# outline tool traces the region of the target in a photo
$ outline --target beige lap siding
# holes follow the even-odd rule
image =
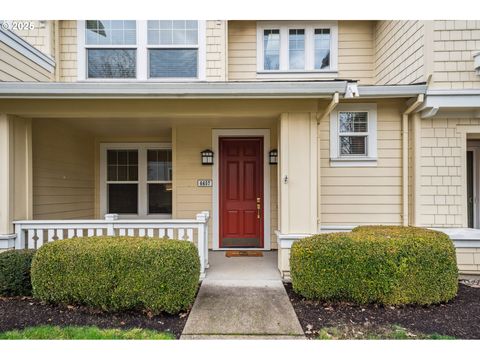
[[[463,126],[474,125],[480,125],[480,119],[435,119],[421,119],[421,181],[420,210],[421,214],[420,225],[425,226],[454,227],[463,227],[463,218],[462,212],[463,198],[462,193],[461,136],[458,130]]]
[[[51,81],[53,74],[48,71],[23,55],[2,42],[0,42],[0,82],[5,81]]]
[[[378,157],[378,163],[376,167],[330,167],[329,134],[329,119],[320,123],[319,132],[321,156],[321,226],[373,224],[402,224],[402,176],[401,111],[404,105],[402,101],[377,101]]]
[[[51,119],[33,119],[32,124],[33,162],[33,219],[71,219],[94,218],[94,147],[93,136],[86,132],[69,126],[62,125],[59,120]]]
[[[277,148],[277,128],[270,122],[262,127],[262,121],[249,119],[239,121],[225,120],[228,125],[224,125],[220,128],[212,125],[192,125],[176,126],[172,132],[173,162],[173,218],[193,218],[201,211],[208,210],[212,215],[213,205],[213,187],[197,187],[197,179],[213,179],[213,166],[201,165],[200,152],[208,148],[212,150],[212,130],[230,128],[270,128],[270,140],[271,148]],[[271,244],[272,248],[276,248],[276,238],[275,233],[278,225],[277,216],[277,166],[270,166],[270,210]],[[213,224],[210,220],[209,229],[210,248],[212,246],[212,234]],[[218,155],[215,160],[218,161]]]
[[[459,270],[463,274],[480,274],[480,248],[457,248],[456,250],[457,258],[457,262]]]

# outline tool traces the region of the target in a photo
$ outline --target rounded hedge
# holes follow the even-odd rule
[[[428,229],[396,226],[365,226],[356,228],[350,233],[342,233],[322,234],[303,239],[293,244],[290,257],[291,276],[293,289],[306,298],[330,301],[351,301],[362,304],[374,302],[385,304],[418,304],[425,305],[448,301],[456,296],[458,288],[458,274],[455,250],[452,242],[446,234]]]
[[[33,296],[42,300],[55,303],[80,304],[100,308],[106,311],[116,311],[132,309],[144,309],[154,314],[164,311],[172,314],[189,308],[194,301],[199,284],[200,264],[197,250],[193,243],[185,241],[130,237],[89,237],[60,240],[46,244],[37,251],[32,264],[32,274]]]
[[[32,293],[32,288],[30,276],[31,263],[35,250],[7,250],[9,251],[0,252],[0,296],[30,296]]]

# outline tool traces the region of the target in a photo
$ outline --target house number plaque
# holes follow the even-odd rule
[[[212,179],[201,179],[197,180],[197,187],[212,187],[213,183]]]

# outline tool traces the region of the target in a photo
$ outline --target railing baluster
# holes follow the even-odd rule
[[[28,249],[35,249],[36,247],[36,240],[35,242],[36,233],[34,229],[29,229],[27,232]]]

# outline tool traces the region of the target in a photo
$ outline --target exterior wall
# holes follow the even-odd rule
[[[207,28],[206,33],[206,79],[210,81],[226,81],[226,27],[227,21],[215,20],[217,21],[207,21],[206,24]]]
[[[408,84],[425,81],[424,56],[424,34],[425,36],[424,21],[377,21],[375,27],[375,84]]]
[[[480,89],[480,76],[475,74],[473,54],[480,50],[480,21],[471,20],[467,21],[434,21],[434,60],[434,72],[431,87],[435,88],[450,89]]]
[[[375,22],[371,21],[338,21],[339,30],[338,59],[339,78],[358,80],[360,85],[368,85],[373,84],[374,80],[374,32]]]
[[[226,120],[220,127],[208,122],[200,125],[177,125],[173,131],[173,176],[174,208],[172,214],[174,218],[194,218],[197,213],[206,210],[212,214],[213,196],[213,188],[209,187],[199,188],[196,183],[197,179],[213,179],[213,167],[200,165],[200,152],[207,148],[212,148],[212,129],[270,128],[270,148],[277,148],[277,128],[271,121],[267,124],[257,119],[245,119],[241,121]],[[277,188],[276,166],[270,166],[270,216],[271,238],[271,247],[276,248],[276,241],[275,232],[278,228]],[[212,231],[213,225],[210,221],[209,230],[210,248],[213,240]]]
[[[437,227],[463,227],[465,222],[462,208],[463,200],[462,171],[462,146],[461,127],[471,125],[480,125],[480,119],[437,119],[421,119],[421,177],[420,216],[419,225]]]
[[[59,49],[59,58],[57,61],[57,70],[59,73],[59,78],[61,82],[73,82],[77,81],[77,22],[74,20],[64,20],[59,22],[59,34],[60,38]]]
[[[456,252],[457,254],[457,262],[460,274],[471,274],[480,275],[480,248],[457,248]]]
[[[371,84],[373,81],[373,22],[369,21],[339,21],[338,68],[338,74],[330,78],[346,78],[359,80],[360,84]],[[256,38],[257,34],[256,29],[256,21],[228,21],[228,80],[236,81],[243,80],[257,80],[257,67]]]
[[[377,101],[377,135],[378,161],[376,167],[330,167],[330,123],[329,119],[322,120],[318,129],[318,133],[320,144],[320,166],[321,212],[320,216],[321,224],[325,226],[340,225],[387,224],[402,224],[402,152],[401,129],[401,112],[404,107],[404,101],[388,100]]]
[[[75,219],[94,218],[94,143],[93,136],[87,132],[68,126],[61,126],[56,119],[33,119],[33,219]]]
[[[52,74],[48,71],[23,55],[0,41],[0,81],[50,81],[52,78]]]
[[[225,51],[225,31],[226,21],[207,21],[206,42],[206,79],[212,81],[225,81],[226,66]],[[77,58],[78,54],[77,43],[77,22],[74,20],[63,20],[59,22],[60,26],[60,36],[58,70],[60,73],[60,82],[73,82],[77,81]]]
[[[15,20],[18,22],[26,22],[30,23],[33,22],[35,28],[31,29],[14,30],[12,31],[21,37],[33,46],[44,53],[50,56],[54,56],[53,45],[53,29],[52,25],[53,21],[43,20],[45,21],[35,20]]]

